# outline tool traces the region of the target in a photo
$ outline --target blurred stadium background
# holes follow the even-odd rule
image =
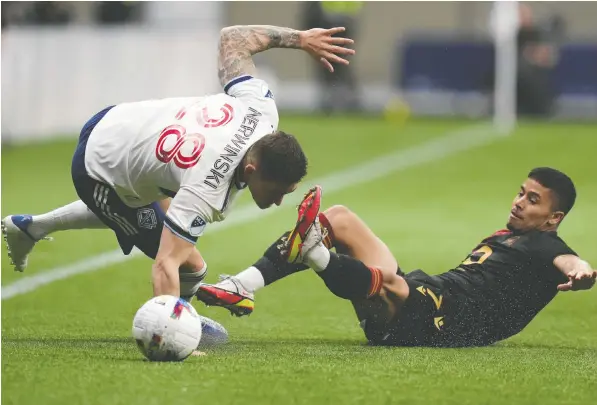
[[[219,91],[215,70],[214,51],[220,27],[233,24],[260,23],[304,28],[315,25],[343,24],[357,41],[358,52],[349,68],[334,76],[326,75],[302,53],[283,50],[263,53],[257,57],[261,74],[269,78],[281,110],[306,112],[347,108],[373,112],[405,102],[414,115],[483,117],[491,114],[494,55],[492,44],[497,24],[492,17],[493,2],[324,2],[324,8],[317,2],[9,2],[2,2],[2,142],[75,134],[90,113],[109,103],[147,98],[199,94]],[[597,2],[530,2],[521,14],[521,26],[518,35],[519,110],[522,114],[551,118],[574,119],[594,119],[597,111],[597,26],[594,22]],[[25,119],[30,112],[35,112],[37,120]]]
[[[314,26],[345,25],[358,50],[349,67],[329,76],[302,52],[275,49],[255,56],[260,75],[269,81],[281,111],[280,127],[300,137],[311,163],[303,189],[315,182],[324,184],[324,205],[346,204],[362,216],[392,249],[406,271],[420,268],[435,274],[456,265],[479,240],[504,225],[512,198],[530,168],[548,164],[569,173],[579,189],[577,205],[560,230],[564,239],[591,263],[597,263],[595,219],[597,212],[597,42],[597,2],[532,2],[514,5],[504,18],[494,2],[2,2],[2,215],[43,212],[76,199],[70,176],[70,161],[81,125],[104,106],[126,101],[219,92],[215,60],[219,29],[231,24],[267,24],[306,29]],[[230,318],[223,310],[195,304],[196,309],[226,325],[232,338],[227,348],[177,365],[146,365],[129,338],[132,315],[151,293],[150,260],[138,255],[124,261],[110,230],[57,233],[53,242],[40,242],[25,273],[14,273],[2,248],[2,402],[9,404],[161,404],[175,401],[229,403],[231,398],[248,404],[293,403],[589,404],[597,399],[597,302],[594,291],[561,295],[521,334],[493,348],[458,350],[382,349],[366,347],[350,305],[330,295],[316,276],[306,271],[259,292],[255,312],[249,319]],[[294,219],[293,206],[300,198],[299,191],[278,208],[262,212],[253,208],[247,194],[227,221],[207,232],[200,242],[210,267],[209,280],[245,269]],[[514,115],[519,121],[509,137],[500,136],[491,122],[508,124]],[[496,61],[495,40],[505,37],[498,53],[506,56]]]

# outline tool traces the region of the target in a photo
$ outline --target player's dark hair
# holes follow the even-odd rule
[[[554,211],[563,211],[566,215],[571,210],[574,205],[576,198],[576,190],[573,182],[567,175],[560,171],[549,167],[539,167],[531,170],[528,177],[536,181],[543,186],[551,190],[555,196],[555,200]]]
[[[296,138],[292,135],[282,131],[278,131],[265,136],[256,142],[250,150],[257,160],[261,174],[265,180],[278,182],[290,185],[299,182],[306,175],[308,162],[306,156]]]

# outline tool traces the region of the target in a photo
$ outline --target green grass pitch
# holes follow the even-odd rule
[[[44,286],[32,292],[2,301],[2,404],[209,404],[479,404],[597,404],[597,292],[561,293],[521,334],[491,347],[471,349],[368,348],[349,303],[332,296],[314,273],[306,271],[283,280],[257,293],[255,314],[236,319],[220,308],[208,308],[195,302],[197,311],[222,323],[232,336],[229,345],[208,351],[208,355],[172,365],[144,362],[130,336],[133,313],[151,296],[150,259],[140,258]],[[405,271],[421,268],[431,274],[445,271],[459,263],[480,239],[503,227],[517,189],[531,167],[549,165],[567,172],[577,184],[578,203],[561,227],[560,235],[584,258],[597,267],[597,159],[597,125],[521,123],[515,134],[475,148],[338,191],[324,193],[324,206],[343,204],[353,209],[388,243]],[[282,128],[299,136],[310,159],[310,172],[304,183],[390,152],[426,142],[470,123],[456,121],[414,120],[402,127],[376,118],[286,117],[281,117]],[[74,140],[2,149],[2,213],[39,213],[77,199],[69,176]],[[210,235],[209,229],[198,245],[210,266],[209,282],[222,273],[233,274],[253,263],[264,249],[296,220],[292,204],[287,202],[272,215]],[[2,287],[31,275],[118,248],[110,230],[56,233],[54,242],[39,242],[25,274],[14,273],[2,248]],[[251,204],[248,192],[238,205]]]

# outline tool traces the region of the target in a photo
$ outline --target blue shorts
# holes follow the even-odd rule
[[[101,221],[115,232],[120,246],[124,254],[129,255],[134,245],[151,258],[155,258],[158,250],[165,216],[164,212],[157,203],[137,208],[132,208],[126,205],[109,185],[91,178],[86,171],[85,162],[85,153],[88,139],[92,131],[97,124],[113,106],[106,108],[94,116],[86,123],[81,131],[78,144],[73,157],[71,170],[73,182],[78,196]]]

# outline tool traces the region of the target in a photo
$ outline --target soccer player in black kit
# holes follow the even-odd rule
[[[316,271],[331,292],[352,302],[361,325],[369,342],[376,345],[447,347],[485,346],[518,334],[559,292],[589,289],[595,284],[597,272],[577,255],[557,234],[558,226],[574,205],[576,193],[573,181],[563,173],[551,168],[536,168],[529,173],[513,202],[506,229],[497,231],[477,244],[462,262],[447,272],[437,275],[429,275],[419,269],[404,275],[389,249],[358,216],[344,206],[334,206],[320,214],[321,189],[317,186],[308,193],[299,208],[299,219],[294,229],[276,241],[254,266],[262,273],[265,285],[308,267]],[[239,289],[223,291],[216,285],[202,285],[198,294],[199,299],[211,305],[222,305],[234,312],[234,302],[253,298],[253,293],[231,277]],[[337,253],[328,251],[334,246]]]

